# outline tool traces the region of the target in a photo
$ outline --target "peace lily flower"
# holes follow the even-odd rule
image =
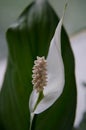
[[[34,87],[29,100],[29,106],[30,112],[32,115],[33,116],[34,114],[38,114],[44,111],[54,104],[55,102],[59,97],[62,93],[64,86],[64,67],[61,54],[61,43],[60,41],[61,29],[63,18],[62,18],[59,23],[56,29],[53,39],[51,41],[48,55],[46,61],[44,57],[37,57],[37,59],[33,68],[33,79],[32,84],[33,82]]]
[[[30,97],[29,102],[29,107],[31,116],[31,120],[30,125],[32,124],[32,121],[35,114],[38,114],[44,111],[53,105],[58,98],[59,98],[63,91],[64,87],[65,79],[64,70],[64,66],[61,53],[61,38],[60,40],[61,34],[61,29],[63,21],[64,13],[63,16],[59,22],[54,35],[51,41],[47,58],[46,59],[43,57],[38,57],[37,55],[37,60],[35,60],[33,68],[33,76],[32,74],[33,79],[32,82],[33,86],[33,90]],[[66,9],[67,4],[66,2],[65,9]]]

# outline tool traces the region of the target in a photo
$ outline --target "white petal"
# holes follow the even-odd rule
[[[37,106],[34,112],[36,114],[38,114],[46,110],[47,109],[58,99],[62,92],[64,87],[64,67],[61,54],[61,46],[60,48],[61,44],[60,39],[61,29],[62,23],[62,19],[61,19],[56,29],[55,34],[51,42],[48,55],[47,59],[47,63],[48,77],[48,82],[46,88],[45,86],[43,93],[44,91],[44,97]]]
[[[31,94],[30,96],[29,103],[29,107],[31,114],[33,111],[38,98],[38,94],[35,89],[34,89]]]

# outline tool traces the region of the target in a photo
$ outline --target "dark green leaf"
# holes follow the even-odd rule
[[[38,56],[47,56],[50,41],[52,38],[56,27],[58,22],[58,18],[53,10],[49,4],[44,0],[45,1],[40,1],[34,2],[24,10],[24,11],[20,16],[16,22],[7,30],[7,37],[9,54],[8,57],[8,63],[4,81],[0,95],[0,129],[4,130],[28,130],[29,128],[30,116],[28,104],[29,100],[29,97],[33,87],[32,88],[31,79],[33,62],[37,55]],[[76,102],[76,92],[74,72],[74,60],[67,35],[65,31],[63,29],[62,34],[62,55],[64,63],[65,69],[65,86],[64,91],[62,95],[56,103],[50,108],[44,112],[38,115],[36,115],[33,124],[33,129],[36,130],[51,130],[55,129],[60,130],[71,130],[72,128],[73,123],[75,114]],[[4,128],[1,127],[3,126]]]

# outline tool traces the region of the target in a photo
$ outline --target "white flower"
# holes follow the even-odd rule
[[[61,29],[67,5],[68,5],[68,0],[65,5],[63,16],[59,22],[54,35],[51,41],[47,58],[46,61],[44,57],[37,57],[37,59],[33,68],[33,80],[32,82],[33,86],[33,90],[30,97],[29,102],[30,115],[31,117],[30,124],[30,128],[31,130],[32,121],[35,114],[38,114],[44,111],[53,105],[55,102],[61,95],[63,91],[65,82],[64,66],[61,53]]]
[[[33,90],[30,97],[29,104],[30,113],[34,114],[38,114],[44,111],[54,104],[55,102],[59,97],[62,93],[63,92],[64,84],[65,81],[63,80],[65,79],[64,76],[64,67],[62,58],[61,53],[61,43],[60,39],[61,35],[61,29],[63,18],[62,18],[59,23],[57,27],[53,38],[50,44],[49,52],[46,60],[47,64],[46,66],[47,70],[46,75],[47,73],[47,83],[45,83],[46,86],[42,88],[43,92],[43,96],[41,100],[37,103],[37,102],[39,95],[40,92],[39,91],[38,93],[36,88],[34,89]],[[33,76],[34,78],[34,73]]]

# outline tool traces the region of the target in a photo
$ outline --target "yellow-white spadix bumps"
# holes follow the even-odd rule
[[[59,23],[57,27],[54,35],[51,41],[47,58],[46,57],[46,61],[43,57],[37,57],[37,60],[35,62],[35,66],[33,68],[33,82],[32,80],[33,86],[33,90],[30,97],[29,102],[29,107],[31,115],[38,114],[44,111],[53,105],[58,98],[59,98],[63,91],[64,85],[64,67],[61,52],[61,43],[60,39],[61,35],[61,29],[63,18],[63,16]],[[40,92],[44,93],[40,101],[38,101],[39,99]]]
[[[38,57],[37,55],[37,60],[34,61],[35,66],[34,64],[33,69],[32,73],[33,72],[32,78],[33,78],[32,82],[33,86],[33,88],[37,90],[37,92],[40,92],[44,90],[44,88],[47,84],[47,68],[46,70],[47,63],[44,57]]]

